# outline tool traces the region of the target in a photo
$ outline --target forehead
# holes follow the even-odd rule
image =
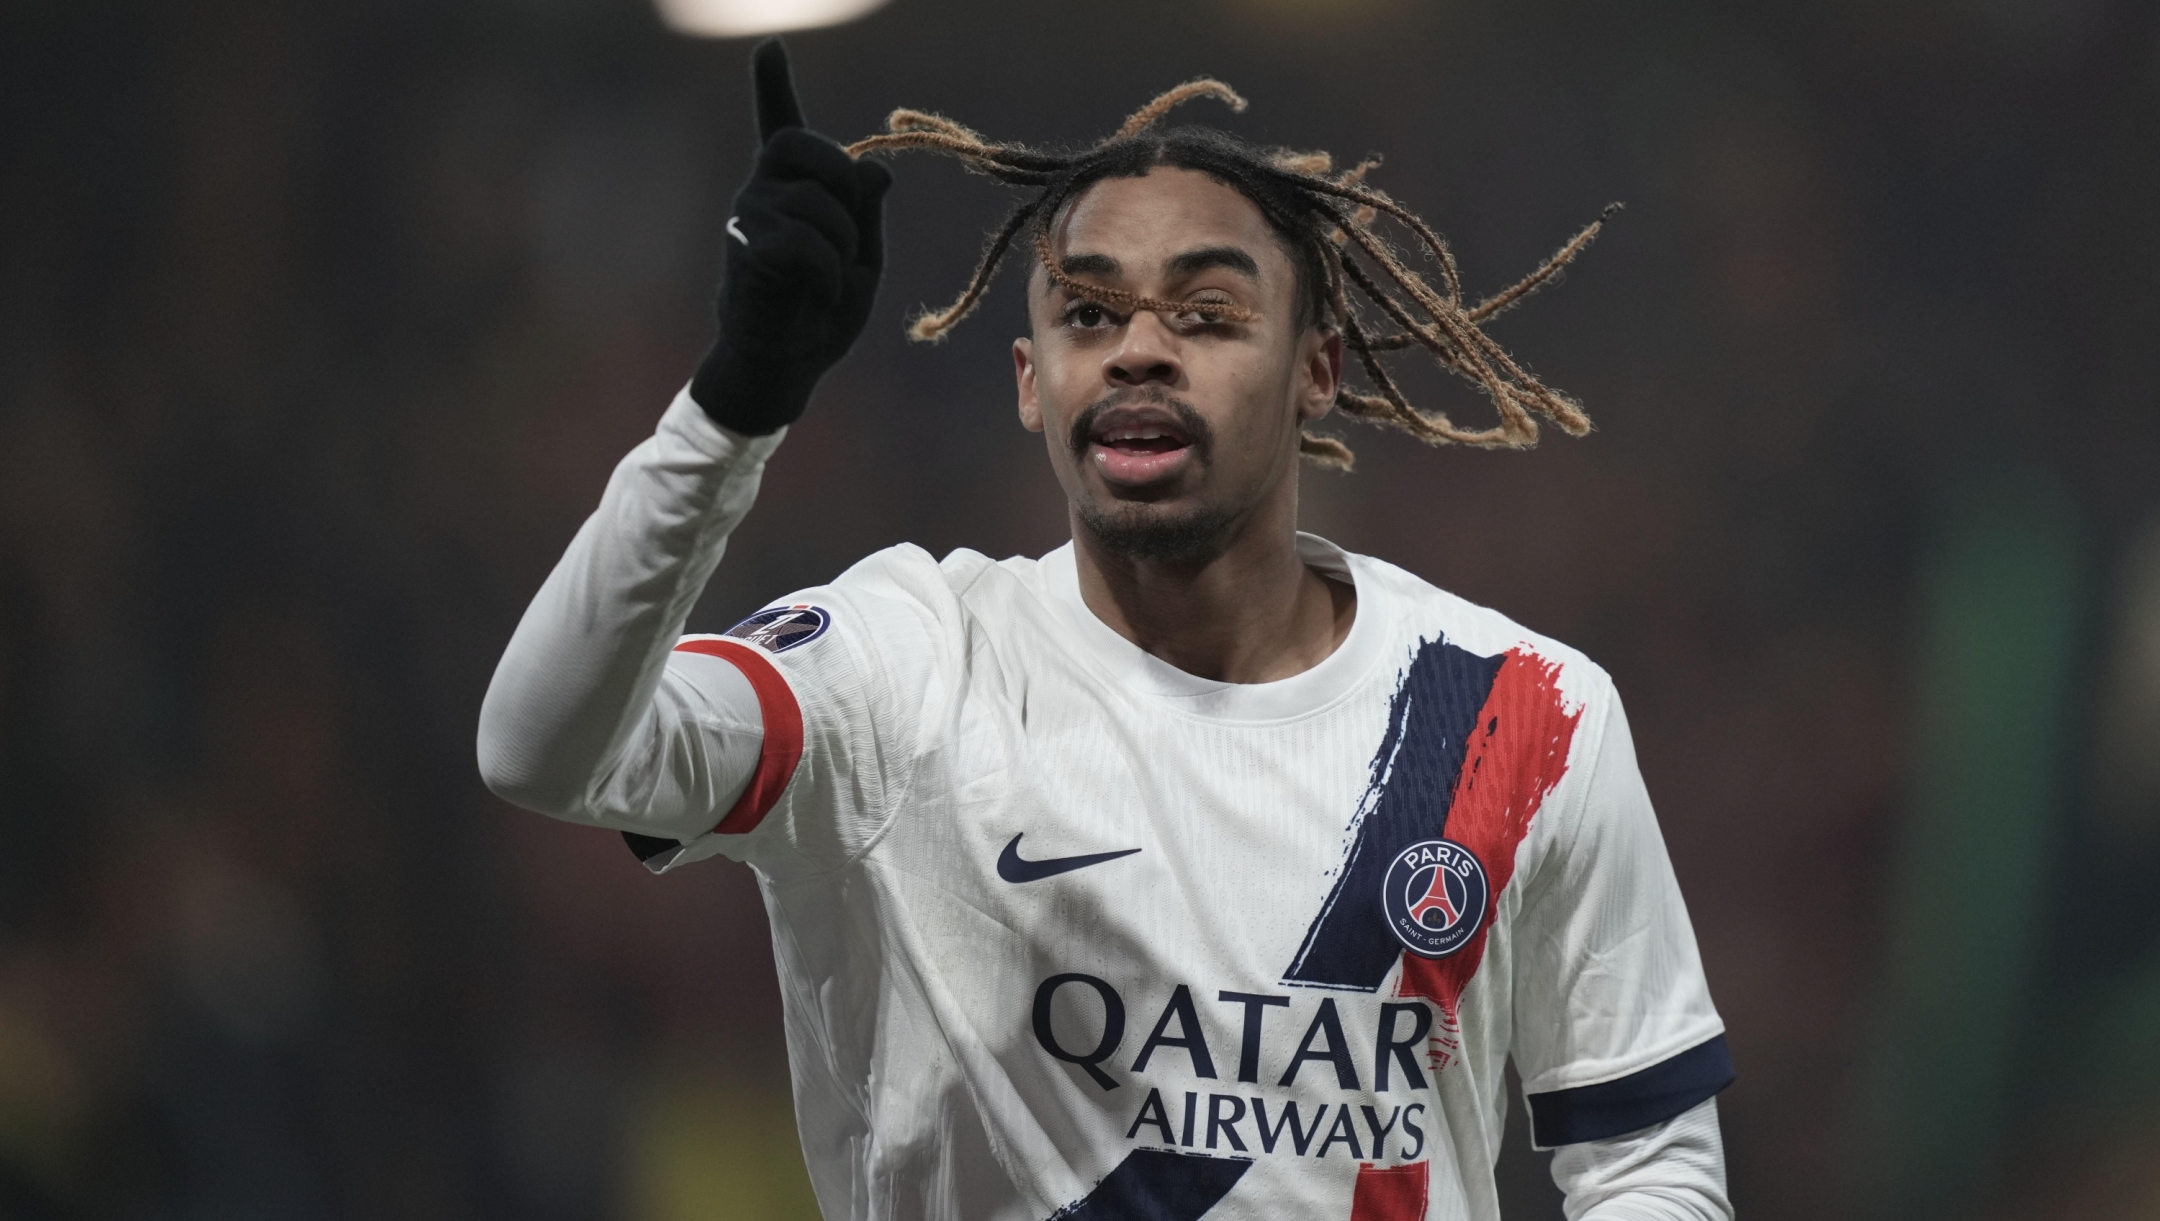
[[[1290,273],[1289,255],[1257,206],[1240,192],[1207,174],[1183,168],[1156,167],[1140,178],[1108,178],[1092,184],[1065,211],[1051,232],[1052,245],[1061,253],[1102,253],[1117,259],[1130,274],[1148,275],[1177,253],[1210,246],[1234,246],[1246,250],[1261,264],[1263,277]]]

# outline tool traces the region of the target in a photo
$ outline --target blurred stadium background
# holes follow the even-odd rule
[[[791,1124],[766,926],[750,875],[725,861],[651,880],[611,834],[560,826],[493,801],[471,762],[476,705],[511,625],[623,452],[645,434],[704,346],[726,203],[752,151],[742,44],[672,35],[644,0],[14,0],[0,27],[0,1217],[713,1219],[813,1217]],[[1839,0],[1813,5],[1365,0],[1108,0],[1092,5],[898,0],[858,23],[792,38],[810,117],[838,137],[869,133],[894,104],[936,109],[1000,137],[1092,139],[1162,86],[1216,73],[1255,101],[1235,128],[1268,141],[1389,155],[1378,179],[1451,235],[1474,287],[1509,281],[1614,198],[1629,208],[1560,288],[1502,326],[1519,355],[1589,404],[1601,431],[1525,454],[1436,451],[1353,429],[1360,471],[1309,477],[1309,524],[1587,649],[1619,677],[1742,1074],[1723,1104],[1735,1199],[1748,1218],[2160,1218],[2160,236],[2160,10],[2139,0]],[[1058,492],[1009,411],[1013,286],[939,350],[904,343],[903,314],[958,287],[1004,194],[946,163],[907,159],[890,205],[891,268],[872,329],[788,444],[695,627],[711,630],[888,542],[1035,554],[1063,537]],[[1512,1218],[1558,1217],[1541,1158],[1517,1143],[1502,1164]]]

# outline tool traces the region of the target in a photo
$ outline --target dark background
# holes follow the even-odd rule
[[[705,344],[725,204],[752,151],[742,44],[672,36],[639,0],[13,0],[0,24],[0,1216],[30,1218],[806,1218],[766,928],[749,872],[724,860],[651,880],[612,836],[509,810],[480,786],[471,747],[479,698],[515,619],[624,452],[648,431]],[[940,110],[1001,139],[1089,140],[1164,86],[1210,72],[1254,99],[1233,128],[1263,140],[1390,157],[1376,179],[1452,236],[1474,292],[1512,280],[1613,198],[1629,208],[1561,285],[1498,327],[1521,358],[1588,404],[1600,431],[1520,455],[1437,449],[1357,428],[1358,473],[1308,475],[1307,524],[1584,648],[1618,677],[1742,1075],[1722,1103],[1735,1201],[1749,1218],[2109,1218],[2160,1214],[2160,614],[2160,304],[2160,12],[2122,0],[1833,0],[1818,4],[1219,0],[898,0],[860,24],[792,38],[810,118],[842,138],[870,133],[895,104]],[[958,289],[1005,195],[944,161],[899,164],[889,273],[872,328],[788,443],[695,626],[709,629],[893,541],[1034,554],[1062,540],[1061,498],[1011,409],[1012,283],[941,348],[907,345],[903,316]],[[1559,1215],[1539,1156],[1513,1149],[1501,1167],[1515,1218]],[[1424,401],[1482,420],[1474,395],[1421,378]]]

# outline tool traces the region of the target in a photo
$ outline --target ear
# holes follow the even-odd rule
[[[1326,416],[1332,409],[1341,381],[1343,346],[1340,331],[1328,326],[1315,326],[1307,330],[1300,342],[1300,366],[1297,393],[1299,419],[1308,423]]]
[[[1044,427],[1041,408],[1036,388],[1036,371],[1032,356],[1032,344],[1030,338],[1015,339],[1013,347],[1017,392],[1017,413],[1024,428],[1031,432],[1042,432]]]

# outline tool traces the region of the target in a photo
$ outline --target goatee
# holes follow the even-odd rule
[[[1107,508],[1083,503],[1077,510],[1082,526],[1109,552],[1130,559],[1157,562],[1199,562],[1219,555],[1233,516],[1222,509],[1204,507],[1171,514],[1151,503],[1122,502]],[[1213,429],[1193,407],[1154,384],[1113,393],[1093,403],[1075,419],[1067,440],[1076,457],[1085,461],[1098,418],[1107,410],[1139,401],[1163,406],[1176,416],[1197,465],[1207,465],[1212,454]]]
[[[1077,514],[1085,530],[1110,553],[1132,560],[1175,563],[1199,563],[1222,553],[1233,516],[1220,508],[1202,507],[1172,513],[1150,504],[1126,503],[1105,508],[1090,504],[1078,505]]]

